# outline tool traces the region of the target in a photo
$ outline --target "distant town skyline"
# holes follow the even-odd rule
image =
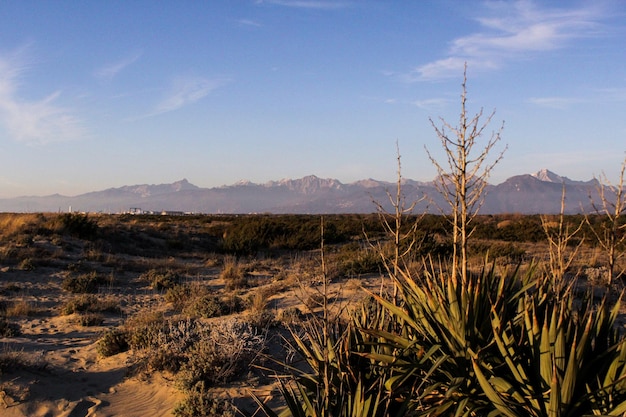
[[[423,147],[439,158],[445,158],[430,120],[440,127],[442,118],[454,126],[458,121],[463,66],[467,63],[469,116],[483,110],[483,120],[495,110],[487,135],[505,125],[497,152],[509,145],[503,159],[494,170],[490,182],[496,184],[513,175],[548,169],[573,180],[588,180],[603,173],[614,179],[626,154],[626,4],[618,0],[581,1],[466,1],[408,2],[364,0],[243,0],[200,2],[84,2],[29,0],[0,5],[0,198],[60,193],[68,196],[125,185],[170,183],[184,178],[201,187],[227,186],[243,179],[257,183],[312,175],[349,182],[367,178],[393,182],[396,174],[396,141],[401,151],[403,177],[429,182],[436,174]]]

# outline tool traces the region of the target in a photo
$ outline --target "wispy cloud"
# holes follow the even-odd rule
[[[177,77],[173,82],[168,92],[165,96],[157,105],[155,109],[149,116],[152,116],[177,110],[181,108],[194,103],[202,99],[218,88],[231,81],[227,78],[217,78],[209,79],[201,77],[191,76]]]
[[[256,4],[265,4],[281,6],[293,8],[308,9],[329,10],[333,10],[342,9],[350,6],[350,2],[335,1],[313,0],[258,0]]]
[[[39,100],[27,100],[19,97],[20,80],[28,68],[25,57],[27,51],[23,48],[11,54],[5,55],[0,55],[0,123],[8,133],[13,140],[33,145],[77,139],[85,133],[81,123],[71,110],[58,105],[57,101],[61,95],[61,91],[56,91]]]
[[[491,70],[500,68],[509,61],[534,53],[562,48],[568,45],[572,40],[596,35],[600,26],[600,21],[604,16],[601,10],[591,4],[580,8],[568,9],[544,8],[529,0],[520,0],[516,1],[492,2],[485,3],[483,14],[475,19],[482,27],[482,31],[455,39],[452,41],[446,57],[420,66],[402,77],[407,81],[435,80],[460,75],[466,62],[474,70]]]
[[[109,80],[115,77],[119,73],[123,70],[130,65],[134,63],[141,57],[141,52],[136,53],[128,56],[116,62],[110,63],[95,71],[94,75],[100,79]]]
[[[417,100],[412,103],[419,108],[427,110],[440,109],[446,106],[450,101],[450,100],[442,98],[434,98],[430,99]]]
[[[241,19],[237,20],[237,23],[242,26],[255,27],[259,27],[263,26],[259,23],[253,20],[249,19]]]

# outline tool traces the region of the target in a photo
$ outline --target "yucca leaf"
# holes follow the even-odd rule
[[[511,417],[518,417],[517,413],[516,413],[506,405],[500,395],[492,386],[488,380],[485,376],[474,358],[472,358],[472,362],[473,368],[479,384],[487,397],[491,402],[500,412],[506,416]]]
[[[579,370],[578,363],[576,360],[577,345],[575,336],[571,346],[569,357],[567,360],[567,365],[563,377],[561,389],[561,401],[566,404],[572,402],[575,390]]]
[[[376,299],[382,306],[386,309],[400,322],[406,322],[410,326],[414,328],[419,328],[416,322],[400,307],[369,291],[369,295]]]
[[[552,372],[552,357],[550,349],[550,339],[548,327],[546,319],[542,328],[540,339],[540,343],[539,347],[540,349],[539,356],[540,370],[540,374],[546,386],[550,386],[552,382],[553,377]]]
[[[554,366],[552,373],[552,379],[550,385],[550,389],[548,397],[548,417],[560,417],[560,411],[561,401],[560,394],[559,379],[557,371]]]
[[[398,334],[383,330],[375,329],[370,329],[362,328],[361,331],[372,336],[382,339],[388,342],[397,349],[402,349],[406,350],[411,349],[417,346],[418,348],[415,350],[419,350],[419,340],[410,340]],[[376,342],[372,345],[378,346],[383,343]]]
[[[609,411],[608,412],[609,415],[614,416],[624,416],[626,413],[626,401],[623,401]]]

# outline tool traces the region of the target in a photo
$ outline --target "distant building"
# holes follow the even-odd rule
[[[179,211],[163,211],[162,210],[161,215],[176,216],[181,216],[185,215],[185,212]]]

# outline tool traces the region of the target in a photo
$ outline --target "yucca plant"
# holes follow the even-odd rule
[[[606,298],[598,305],[594,305],[591,296],[577,307],[571,286],[568,292],[561,292],[560,297],[550,296],[550,292],[540,291],[526,293],[519,301],[518,313],[514,320],[502,316],[495,307],[492,311],[490,323],[499,355],[472,349],[472,361],[477,380],[494,409],[489,415],[559,417],[590,415],[610,415],[621,416],[626,410],[626,344],[614,326],[621,299],[611,307]]]
[[[356,354],[367,346],[368,334],[361,331],[355,323],[369,322],[369,318],[373,318],[372,325],[377,326],[382,322],[376,317],[376,313],[364,308],[360,310],[363,317],[358,321],[358,313],[350,317],[341,316],[342,309],[333,305],[334,301],[328,290],[330,279],[326,273],[322,218],[321,229],[322,234],[321,257],[322,286],[317,294],[320,299],[316,304],[321,308],[321,312],[313,312],[297,327],[289,326],[290,338],[285,338],[285,342],[304,362],[300,364],[278,363],[284,367],[289,375],[286,380],[279,378],[281,385],[281,391],[286,407],[280,416],[309,417],[332,417],[336,416],[371,417],[394,415],[402,416],[402,405],[398,406],[385,391],[386,374],[387,368],[379,365],[375,360]],[[279,416],[257,397],[253,396],[262,411],[269,417]]]
[[[357,345],[358,333],[354,327],[347,323],[337,322],[328,327],[329,332],[324,335],[323,326],[318,319],[314,318],[305,322],[300,330],[291,329],[291,339],[286,342],[304,361],[304,366],[283,364],[291,376],[288,380],[281,379],[281,391],[287,407],[280,415],[297,417],[350,416],[372,417],[390,415],[386,407],[383,381],[367,359],[351,354]],[[279,415],[257,399],[257,403],[267,416],[273,417]]]
[[[494,333],[490,323],[492,309],[508,319],[515,315],[518,303],[517,298],[532,284],[517,271],[496,273],[495,266],[487,267],[487,262],[481,273],[469,275],[466,281],[453,280],[441,270],[437,272],[431,263],[430,272],[416,280],[404,269],[400,269],[400,275],[393,277],[398,284],[402,302],[397,305],[378,295],[372,294],[387,312],[389,319],[397,325],[392,330],[362,329],[396,352],[385,359],[373,352],[365,356],[381,360],[394,369],[393,384],[405,384],[420,389],[413,393],[411,407],[417,415],[472,415],[490,406],[476,378],[471,353],[480,351],[487,355],[495,349]],[[421,362],[426,352],[428,364]],[[416,372],[417,367],[423,372]]]

